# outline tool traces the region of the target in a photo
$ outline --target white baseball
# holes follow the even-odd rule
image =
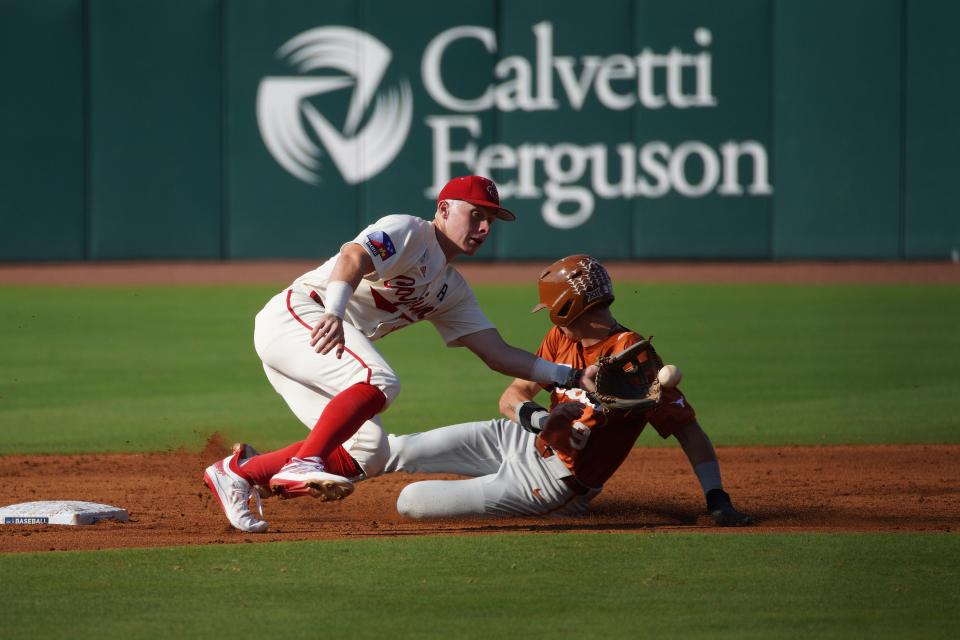
[[[667,388],[672,388],[677,386],[681,380],[682,377],[682,373],[678,367],[671,364],[666,364],[660,370],[657,376],[661,386]]]

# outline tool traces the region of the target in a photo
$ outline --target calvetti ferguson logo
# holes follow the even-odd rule
[[[349,27],[321,27],[306,31],[292,38],[276,51],[276,56],[296,70],[298,75],[264,77],[260,83],[257,98],[257,119],[264,143],[277,162],[293,175],[305,182],[316,184],[320,182],[323,151],[331,158],[347,183],[356,184],[375,176],[391,162],[403,146],[410,129],[413,112],[412,92],[408,81],[402,78],[397,85],[380,89],[381,82],[392,57],[392,51],[370,35]],[[342,129],[336,126],[310,102],[310,97],[353,87]],[[372,112],[365,120],[370,104],[375,99]]]

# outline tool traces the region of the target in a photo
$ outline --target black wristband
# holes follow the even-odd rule
[[[519,423],[524,429],[532,433],[537,434],[542,431],[541,422],[549,413],[546,408],[532,401],[525,401],[516,410]]]

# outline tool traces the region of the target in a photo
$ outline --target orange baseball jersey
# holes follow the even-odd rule
[[[664,439],[694,421],[697,415],[678,388],[663,389],[663,399],[659,406],[645,412],[633,410],[613,410],[604,412],[601,406],[593,404],[582,389],[566,389],[557,387],[551,394],[551,409],[561,402],[578,402],[585,405],[584,414],[570,427],[539,435],[564,462],[578,480],[587,486],[599,487],[619,468],[648,421]],[[604,341],[589,347],[583,347],[577,342],[569,339],[556,327],[552,327],[538,349],[538,355],[547,360],[582,368],[595,363],[599,357],[616,353],[641,340],[641,336],[621,326]]]

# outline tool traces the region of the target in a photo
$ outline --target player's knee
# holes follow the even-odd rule
[[[377,387],[382,391],[386,398],[386,403],[384,409],[390,406],[399,395],[401,388],[399,377],[390,369],[372,369],[369,383]]]
[[[404,487],[397,500],[397,511],[402,516],[413,519],[421,519],[428,516],[422,490],[421,483],[413,483]]]
[[[361,467],[365,478],[372,478],[383,474],[387,465],[390,452],[387,437],[380,425],[374,421],[368,421],[361,426],[357,433],[345,442],[344,446],[347,451]]]

